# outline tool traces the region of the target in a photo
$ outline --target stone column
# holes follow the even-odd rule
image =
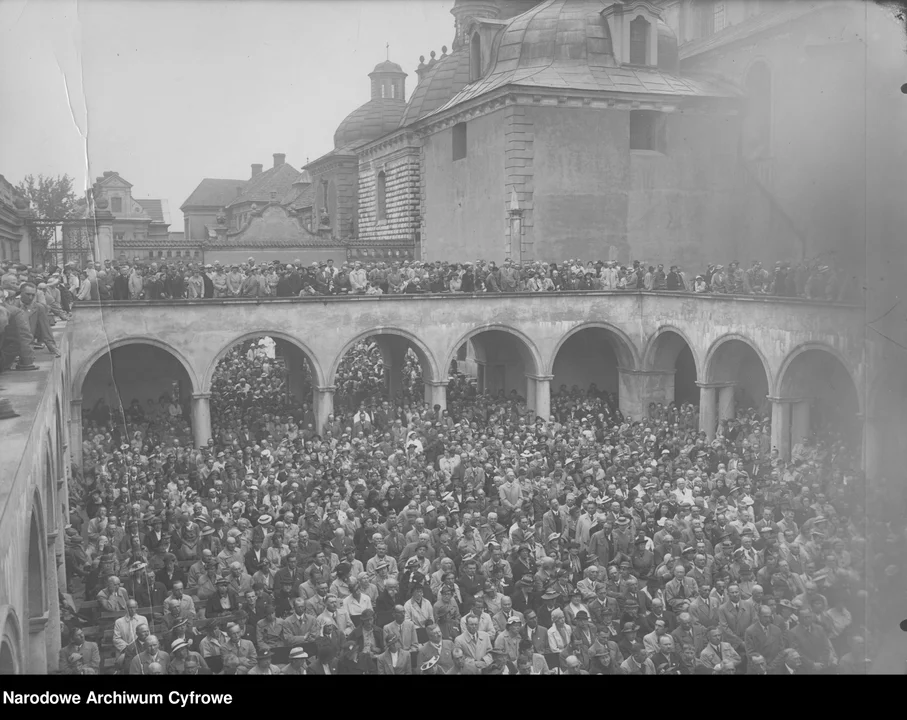
[[[212,428],[210,408],[210,393],[194,393],[192,396],[192,405],[191,409],[192,419],[192,426],[194,442],[196,448],[207,447],[208,440],[212,438]]]
[[[718,418],[719,422],[726,420],[731,420],[735,418],[735,384],[727,384],[718,388]]]
[[[480,395],[485,393],[486,386],[486,377],[485,379],[486,371],[486,365],[484,361],[475,360],[476,368],[477,390]]]
[[[330,415],[334,413],[334,398],[335,386],[316,387],[314,394],[314,411],[316,419],[316,432],[321,435]]]
[[[71,462],[79,467],[82,465],[82,398],[70,400],[70,416],[69,420],[70,448],[70,452]]]
[[[780,458],[786,461],[790,459],[791,447],[791,403],[789,399],[768,397],[772,404],[772,414],[771,441],[772,447],[778,450]]]
[[[526,383],[526,402],[527,408],[533,412],[535,412],[537,407],[536,388],[536,376],[530,375],[525,375]]]
[[[810,416],[810,401],[805,399],[791,402],[791,438],[793,444],[800,442],[803,437],[809,436],[811,431]]]
[[[537,416],[542,418],[547,422],[551,414],[551,383],[554,378],[553,374],[543,376],[527,376],[527,379],[531,378],[534,385],[534,394],[535,400],[534,411]]]
[[[638,421],[646,417],[649,402],[659,402],[666,405],[674,401],[674,371],[641,371],[618,368],[619,374],[619,403],[621,411],[624,415]]]
[[[717,411],[718,389],[714,384],[701,383],[697,383],[700,389],[700,402],[699,406],[700,422],[700,431],[705,432],[709,441],[714,439],[717,427]]]
[[[445,382],[423,380],[425,401],[432,409],[436,405],[440,406],[443,411],[447,408],[447,398],[446,394],[447,388],[447,382]]]

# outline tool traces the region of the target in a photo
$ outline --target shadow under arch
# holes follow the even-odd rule
[[[660,352],[665,348],[660,341],[667,333],[672,333],[680,337],[690,349],[694,362],[697,380],[702,378],[702,368],[700,356],[694,349],[694,345],[686,333],[675,325],[662,325],[651,335],[646,344],[642,358],[641,369],[645,371],[651,370],[668,369],[658,365],[663,358],[659,357]]]
[[[473,328],[468,331],[458,338],[453,345],[449,347],[445,355],[445,371],[451,364],[461,346],[473,338],[485,332],[494,331],[501,332],[512,336],[521,342],[523,347],[528,353],[533,365],[534,374],[542,375],[546,367],[540,352],[532,339],[521,331],[508,325],[491,323]]]
[[[440,368],[434,355],[428,346],[412,332],[392,326],[379,326],[360,333],[344,344],[332,363],[327,378],[330,385],[335,385],[336,375],[345,356],[356,344],[364,341],[371,337],[383,335],[391,335],[401,337],[409,341],[422,366],[423,379],[429,381],[439,381],[447,375],[440,372]]]
[[[546,368],[546,373],[553,376],[554,366],[559,352],[568,340],[583,331],[591,329],[598,329],[606,331],[615,341],[611,343],[619,366],[631,370],[636,370],[640,368],[640,359],[637,347],[627,333],[617,326],[603,321],[589,321],[578,324],[565,333],[559,340],[552,353]]]
[[[858,405],[857,413],[863,413],[865,405],[865,387],[857,380],[858,376],[848,359],[838,350],[832,346],[824,343],[811,341],[798,345],[787,354],[780,367],[772,392],[778,397],[788,397],[793,391],[792,385],[795,379],[791,371],[795,361],[807,352],[814,351],[824,353],[834,358],[846,372],[855,391]]]
[[[118,348],[133,345],[150,345],[158,348],[170,354],[183,366],[191,385],[191,390],[193,394],[200,392],[198,378],[192,365],[183,354],[172,346],[155,338],[146,336],[131,336],[127,338],[122,338],[108,343],[88,357],[76,371],[72,384],[72,400],[81,400],[83,384],[91,368],[103,357]]]
[[[728,333],[716,339],[711,345],[706,353],[702,369],[701,382],[715,382],[719,380],[715,376],[715,362],[719,352],[723,346],[732,341],[738,341],[750,348],[760,360],[769,390],[774,389],[774,376],[769,363],[764,354],[751,338],[737,333]]]
[[[224,358],[229,351],[241,343],[255,338],[270,337],[276,340],[281,340],[294,346],[302,352],[309,364],[317,387],[324,386],[324,374],[315,354],[307,345],[294,336],[282,331],[265,329],[248,332],[237,336],[228,341],[216,354],[208,366],[203,377],[202,392],[209,392],[218,363]]]
[[[27,574],[26,579],[28,610],[30,618],[43,616],[47,610],[49,602],[47,597],[46,580],[47,554],[46,529],[47,525],[45,519],[44,510],[39,488],[35,488],[29,513],[29,526],[25,565]]]
[[[22,636],[20,623],[14,607],[10,605],[0,606],[0,675],[21,674],[23,670]]]

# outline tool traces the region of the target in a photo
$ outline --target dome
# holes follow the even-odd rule
[[[404,73],[402,67],[398,64],[388,60],[377,64],[372,73],[386,73],[390,72],[397,73]]]
[[[354,143],[367,142],[374,140],[396,129],[406,109],[406,102],[401,98],[376,97],[369,101],[347,116],[338,127],[334,135],[334,148],[340,148]]]
[[[469,83],[469,46],[462,46],[451,54],[442,56],[423,77],[414,90],[400,123],[401,127],[413,122],[444,105]]]

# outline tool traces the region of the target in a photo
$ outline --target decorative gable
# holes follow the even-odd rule
[[[615,3],[603,10],[601,14],[609,23],[615,59],[622,64],[656,67],[658,63],[657,51],[658,47],[658,24],[661,20],[662,9],[647,0],[632,0],[625,3]]]

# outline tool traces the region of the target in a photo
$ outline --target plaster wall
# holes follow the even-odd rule
[[[424,212],[425,236],[424,259],[428,261],[483,258],[500,263],[504,260],[503,239],[507,221],[506,210],[507,195],[504,180],[504,134],[506,119],[503,110],[467,121],[467,153],[464,159],[452,161],[452,128],[447,128],[426,138],[423,145],[426,194]]]

